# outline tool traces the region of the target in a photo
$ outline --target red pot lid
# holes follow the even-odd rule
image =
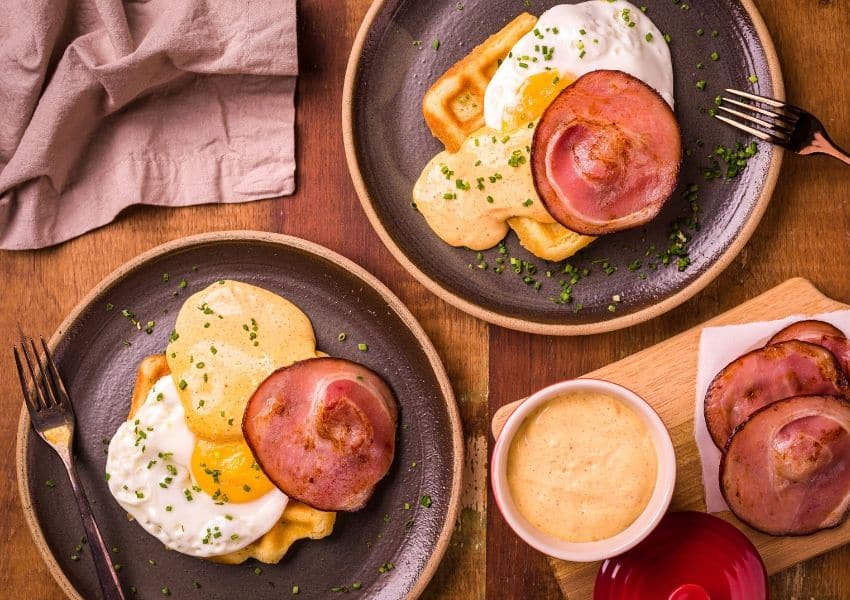
[[[634,548],[619,556],[605,561],[598,572],[593,600],[767,600],[769,596],[767,573],[757,550],[745,535],[734,526],[719,518],[700,512],[678,512],[667,514],[652,533]]]

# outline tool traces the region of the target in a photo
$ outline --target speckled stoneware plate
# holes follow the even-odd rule
[[[460,0],[376,0],[368,13],[353,46],[345,82],[342,119],[349,168],[362,205],[379,235],[401,264],[438,296],[475,316],[506,327],[539,333],[567,335],[588,334],[626,327],[669,311],[701,290],[728,265],[753,233],[769,201],[780,168],[781,150],[762,143],[742,174],[731,180],[706,180],[702,171],[713,164],[710,156],[718,143],[728,147],[750,140],[709,116],[715,98],[727,86],[784,99],[783,81],[772,41],[752,0],[641,1],[660,31],[670,34],[675,83],[676,110],[686,151],[678,189],[658,217],[645,227],[600,238],[568,262],[578,269],[590,272],[573,287],[573,302],[558,305],[564,263],[551,263],[531,257],[519,244],[513,232],[506,239],[507,255],[533,263],[536,273],[495,272],[497,249],[477,253],[445,245],[411,206],[411,190],[425,164],[444,147],[431,134],[421,114],[422,99],[429,86],[454,63],[524,10],[538,16],[559,0]],[[697,202],[699,228],[685,228],[690,265],[680,272],[675,255],[666,267],[657,255],[670,247],[677,221],[691,216],[691,199]],[[695,198],[682,196],[692,183],[700,186]]]
[[[328,598],[333,587],[348,587],[347,597],[416,598],[430,579],[445,550],[458,508],[462,458],[461,427],[453,395],[442,365],[428,338],[406,308],[383,284],[354,263],[320,246],[295,238],[273,234],[236,232],[199,235],[159,246],[116,270],[74,309],[50,341],[74,405],[78,421],[76,443],[77,465],[108,547],[118,548],[113,560],[121,565],[119,576],[129,597],[158,598],[166,586],[172,597],[214,599],[290,597],[294,585],[299,586],[299,598]],[[171,551],[129,519],[110,493],[105,482],[106,443],[126,417],[138,362],[145,356],[163,351],[182,302],[191,294],[224,277],[247,282],[279,293],[297,304],[311,318],[320,350],[365,364],[384,377],[396,394],[400,408],[397,450],[393,466],[364,510],[339,516],[332,535],[324,540],[297,542],[278,565],[260,565],[252,560],[240,566],[219,565]],[[93,599],[101,595],[88,548],[77,551],[83,533],[72,492],[59,458],[32,432],[23,410],[18,431],[18,473],[21,501],[33,536],[52,574],[69,597]],[[156,321],[152,335],[136,329],[120,311],[131,308],[142,322]],[[419,505],[423,494],[433,498],[429,509]],[[389,561],[395,568],[382,574],[378,568]],[[358,351],[360,341],[368,343],[368,351]],[[343,343],[337,339],[343,330],[348,336]]]

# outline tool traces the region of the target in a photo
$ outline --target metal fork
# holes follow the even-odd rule
[[[724,96],[718,110],[742,120],[746,123],[715,113],[714,116],[721,121],[748,133],[764,141],[772,143],[802,155],[815,154],[826,154],[850,165],[850,155],[831,140],[821,122],[812,114],[797,106],[769,98],[734,89],[725,89],[729,94],[764,105],[759,106]]]
[[[73,459],[73,443],[75,427],[75,418],[72,405],[55,363],[43,338],[39,338],[44,355],[41,359],[32,338],[28,340],[21,334],[20,353],[17,347],[12,347],[23,394],[33,427],[42,439],[56,451],[65,465],[78,506],[102,591],[105,600],[124,600],[124,595],[85,493],[80,483]]]

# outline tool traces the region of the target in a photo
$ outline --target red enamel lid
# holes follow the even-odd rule
[[[719,518],[700,512],[677,512],[667,514],[652,533],[630,551],[605,561],[598,572],[594,593],[594,600],[766,600],[769,596],[767,573],[757,550],[745,535],[734,526]]]

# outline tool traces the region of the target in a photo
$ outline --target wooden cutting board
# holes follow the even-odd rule
[[[779,319],[795,314],[811,315],[828,311],[846,309],[847,305],[824,296],[806,279],[795,277],[761,295],[704,323],[656,345],[585,375],[622,384],[638,393],[655,408],[669,430],[676,451],[678,474],[670,510],[705,510],[699,455],[694,439],[693,423],[698,349],[700,333],[703,327]],[[716,515],[736,525],[749,537],[758,549],[770,574],[774,573],[850,541],[850,520],[838,528],[803,537],[773,537],[754,531],[739,521],[728,511]],[[555,576],[568,600],[585,600],[591,598],[599,563],[573,563],[549,558]],[[497,437],[508,417],[521,401],[502,406],[493,417],[492,433]]]

